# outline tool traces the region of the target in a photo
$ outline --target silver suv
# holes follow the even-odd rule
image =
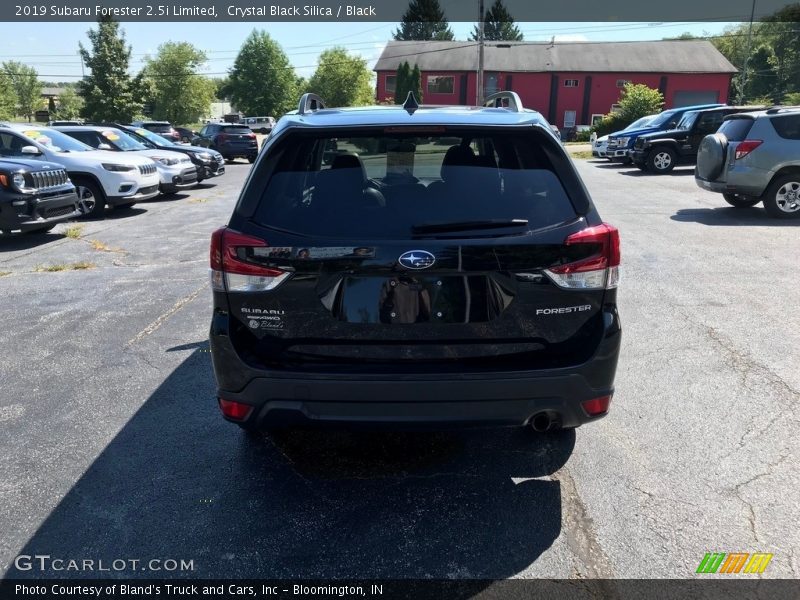
[[[767,110],[735,114],[727,116],[717,132],[704,138],[699,149],[695,174],[695,180],[698,186],[706,190],[722,193],[725,200],[734,207],[751,207],[762,201],[766,211],[771,217],[784,219],[800,218],[800,107],[775,107]]]

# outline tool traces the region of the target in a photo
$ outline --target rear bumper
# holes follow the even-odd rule
[[[210,334],[212,360],[219,385],[217,397],[253,406],[246,423],[268,426],[296,425],[315,426],[351,424],[388,425],[393,427],[416,426],[523,426],[537,413],[544,411],[557,416],[563,427],[575,427],[603,417],[591,417],[582,409],[581,402],[611,394],[621,341],[621,330],[616,309],[607,310],[605,333],[593,357],[585,363],[574,367],[525,371],[431,374],[373,374],[305,373],[281,370],[254,370],[238,357],[227,334],[227,317],[215,317]]]
[[[252,156],[257,156],[259,150],[257,144],[248,146],[228,144],[224,144],[217,146],[216,150],[226,158],[236,158],[240,157],[244,158],[248,158]]]
[[[695,173],[695,181],[698,187],[712,192],[737,194],[757,198],[762,196],[771,180],[771,173],[761,170],[751,169],[738,171],[733,169],[730,169],[725,172],[726,180],[722,181],[717,180],[713,181],[706,180],[699,177]]]

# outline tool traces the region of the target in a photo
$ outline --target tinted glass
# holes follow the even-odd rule
[[[779,136],[785,139],[800,140],[800,114],[793,114],[784,116],[774,117],[770,120],[772,124]]]
[[[753,120],[748,118],[735,118],[737,119],[724,120],[718,131],[718,132],[724,134],[729,141],[741,141],[745,140],[753,124]]]
[[[690,111],[685,113],[676,127],[676,129],[691,129],[699,113],[694,111]]]
[[[675,118],[676,111],[666,111],[658,115],[650,122],[649,126],[654,127],[659,127],[666,124],[671,120]]]
[[[119,130],[106,130],[98,133],[102,142],[110,145],[115,149],[121,151],[130,151],[145,150],[148,148],[145,145],[139,142],[131,136],[124,132]]]
[[[174,142],[156,134],[146,129],[141,128],[137,128],[135,131],[136,134],[146,139],[152,143],[158,146],[177,146]]]
[[[43,128],[39,129],[24,130],[20,131],[22,135],[36,142],[57,152],[80,152],[94,149],[56,130]]]
[[[227,126],[225,127],[220,127],[219,133],[230,134],[240,134],[249,135],[253,132],[247,127],[239,126]]]
[[[654,118],[653,116],[645,116],[635,121],[628,126],[623,131],[633,130],[647,126]]]
[[[414,226],[493,220],[527,220],[528,224],[502,231],[504,235],[516,235],[571,220],[576,216],[574,208],[545,154],[531,136],[499,134],[488,138],[456,137],[393,137],[307,138],[286,141],[278,167],[268,183],[259,203],[255,218],[261,224],[302,234],[322,237],[408,239]]]

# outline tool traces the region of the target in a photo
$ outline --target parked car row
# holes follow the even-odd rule
[[[695,182],[703,189],[722,194],[727,203],[738,208],[750,207],[762,202],[765,210],[771,217],[784,219],[800,218],[800,107],[775,107],[767,110],[751,111],[726,116],[717,132],[706,136],[700,144],[695,172]]]
[[[48,230],[61,221],[84,215],[102,217],[107,207],[126,209],[139,202],[190,187],[201,181],[224,173],[224,161],[219,153],[206,149],[175,144],[144,129],[114,125],[74,125],[50,127],[28,124],[0,124],[0,228],[3,232]]]
[[[593,155],[616,161],[629,161],[645,173],[666,174],[679,165],[695,165],[695,180],[700,188],[722,194],[727,203],[740,209],[763,203],[766,213],[775,218],[800,218],[800,107],[784,107],[703,105],[665,111],[644,125],[634,123],[625,130],[609,135],[607,148],[600,139],[593,141]]]

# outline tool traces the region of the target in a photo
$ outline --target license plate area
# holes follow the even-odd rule
[[[341,321],[353,323],[409,324],[430,323],[462,323],[487,321],[498,314],[503,308],[497,305],[493,311],[489,291],[489,278],[485,275],[448,276],[444,277],[400,274],[388,277],[345,277],[333,309],[335,316]]]

